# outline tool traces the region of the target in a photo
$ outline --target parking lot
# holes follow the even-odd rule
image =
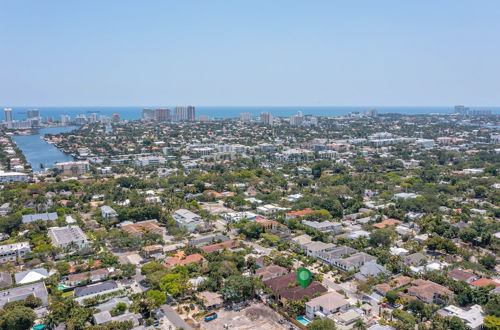
[[[217,311],[218,315],[217,319],[207,322],[202,321],[201,329],[218,330],[224,329],[225,324],[227,329],[236,330],[234,329],[243,330],[284,330],[289,329],[290,324],[285,321],[283,325],[278,322],[284,318],[282,316],[267,306],[261,303],[252,303],[250,306],[245,308],[238,312],[232,310],[228,311],[223,309]]]

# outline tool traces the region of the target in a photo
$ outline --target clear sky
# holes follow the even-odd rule
[[[200,105],[448,105],[461,104],[491,106],[500,104],[500,1],[464,0],[225,0],[148,0],[22,1],[0,0],[0,104],[4,106],[193,104]]]

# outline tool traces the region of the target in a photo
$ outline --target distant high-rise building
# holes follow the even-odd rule
[[[112,118],[112,122],[114,123],[118,123],[120,121],[120,117],[118,113],[113,113]]]
[[[488,116],[492,115],[492,111],[488,109],[478,109],[474,110],[469,110],[468,113],[469,116]]]
[[[179,106],[174,108],[174,120],[175,122],[179,122],[186,121],[187,119],[187,109],[188,108]]]
[[[458,105],[454,107],[454,113],[456,114],[463,115],[467,115],[469,111],[469,108],[462,105]]]
[[[364,111],[364,116],[371,117],[376,117],[378,115],[378,111],[375,109],[372,109]]]
[[[46,122],[49,123],[50,123],[54,122],[54,118],[50,116],[48,117],[46,117]]]
[[[244,122],[250,122],[252,118],[252,114],[248,112],[244,112],[246,113],[240,113],[240,120]]]
[[[158,121],[169,121],[171,120],[171,116],[170,109],[166,108],[157,108],[159,109],[155,109],[155,120]]]
[[[61,124],[62,123],[67,123],[71,121],[71,117],[70,116],[65,114],[61,114],[60,117]]]
[[[9,123],[13,121],[12,113],[12,109],[10,108],[4,108],[5,118],[5,120],[8,124]]]
[[[198,119],[200,122],[207,122],[211,121],[211,118],[209,116],[203,115],[204,116],[199,116]]]
[[[85,124],[87,121],[86,115],[84,114],[80,114],[76,116],[75,123],[81,125]]]
[[[303,115],[302,111],[298,111],[297,114],[291,117],[290,118],[290,124],[293,126],[301,126],[303,122]]]
[[[155,110],[153,109],[146,108],[142,110],[142,120],[147,121],[151,121],[155,120]]]
[[[261,122],[265,125],[273,125],[274,119],[272,114],[267,112],[262,112],[260,116]]]
[[[190,121],[195,121],[196,119],[196,114],[195,107],[193,106],[188,106],[187,109],[187,120]]]
[[[95,112],[94,112],[90,114],[89,118],[89,122],[94,123],[98,121],[98,114]]]
[[[35,119],[40,117],[40,110],[36,109],[31,109],[27,111],[27,118],[30,119]]]

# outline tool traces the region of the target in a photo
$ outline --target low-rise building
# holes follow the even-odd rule
[[[29,181],[29,177],[26,173],[14,172],[6,172],[0,171],[0,182],[4,183],[9,182],[25,182]]]
[[[4,245],[0,245],[0,263],[6,263],[8,262],[15,263],[24,258],[27,253],[32,252],[30,247],[29,242],[20,242],[18,243],[8,244]]]
[[[89,162],[87,161],[73,161],[71,162],[64,162],[56,163],[54,164],[54,168],[60,171],[63,175],[67,175],[76,176],[88,173],[90,168]]]
[[[51,239],[53,245],[63,248],[73,248],[80,249],[88,247],[89,243],[88,239],[86,235],[79,226],[71,225],[70,226],[60,227],[50,227],[48,230],[48,235]]]
[[[303,220],[302,223],[304,226],[317,230],[321,232],[336,234],[339,234],[342,230],[342,224],[338,222],[334,222],[328,221],[321,222],[315,221]]]
[[[42,301],[42,306],[48,306],[48,298],[49,298],[45,283],[40,282],[38,283],[16,287],[1,291],[0,292],[0,308],[2,308],[6,303],[11,302],[23,300],[32,295],[38,298]]]
[[[441,304],[445,303],[453,298],[454,296],[453,292],[447,288],[431,281],[420,279],[418,279],[411,282],[412,286],[408,290],[408,295],[414,296],[427,303],[432,303]]]
[[[452,305],[447,306],[437,311],[437,313],[444,316],[453,317],[457,317],[461,319],[465,324],[468,329],[475,330],[483,329],[484,319],[486,315],[483,310],[481,306],[476,304],[472,306],[468,309],[463,309],[456,306]]]
[[[39,281],[44,279],[48,277],[49,275],[46,269],[42,268],[39,268],[31,270],[16,273],[14,276],[16,284],[26,284]]]
[[[129,234],[140,237],[145,233],[154,233],[163,236],[164,232],[165,232],[164,228],[160,227],[157,220],[153,219],[154,220],[149,220],[141,221],[136,223],[123,225],[121,229]]]
[[[103,269],[98,269],[81,273],[68,275],[68,278],[66,282],[69,286],[75,286],[80,285],[86,282],[95,282],[102,281],[108,279],[109,275],[112,273],[113,269],[101,268]]]
[[[38,221],[55,221],[59,218],[56,212],[51,212],[53,213],[47,213],[31,214],[23,215],[22,217],[22,221],[24,224],[33,222]]]
[[[304,246],[304,252],[305,250],[307,256],[319,257],[318,256],[318,254],[329,250],[335,248],[335,245],[331,243],[326,243],[319,241],[312,241]]]
[[[336,292],[331,292],[313,299],[306,303],[306,317],[312,320],[316,317],[325,318],[329,315],[338,312],[342,310],[346,310],[349,306],[349,302],[340,294]]]
[[[198,227],[202,226],[203,222],[201,217],[195,213],[185,209],[179,209],[172,213],[172,216],[175,220],[179,228],[186,230],[187,232],[191,232],[195,231]]]
[[[102,217],[106,220],[108,220],[114,218],[118,216],[118,213],[112,208],[109,206],[105,205],[100,208]]]

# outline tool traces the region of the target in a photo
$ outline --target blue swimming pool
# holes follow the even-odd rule
[[[299,322],[305,326],[306,326],[312,321],[308,319],[304,316],[299,316],[295,319]]]

